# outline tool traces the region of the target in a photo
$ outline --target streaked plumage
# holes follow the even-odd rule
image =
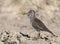
[[[28,12],[28,16],[30,20],[30,22],[32,26],[32,28],[33,26],[35,30],[39,32],[42,31],[46,31],[50,33],[55,36],[44,24],[42,21],[37,18],[36,18],[35,14],[36,15],[34,10],[31,10]]]

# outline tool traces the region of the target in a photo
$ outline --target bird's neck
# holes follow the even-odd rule
[[[34,18],[30,18],[30,23],[32,24],[34,21],[36,17],[32,17]]]

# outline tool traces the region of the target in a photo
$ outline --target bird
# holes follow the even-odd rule
[[[29,10],[27,14],[28,18],[30,19],[30,23],[31,25],[37,32],[44,31],[51,33],[53,36],[57,36],[51,31],[50,31],[42,21],[36,17],[36,11],[32,10]],[[40,35],[40,34],[39,33],[39,35]]]

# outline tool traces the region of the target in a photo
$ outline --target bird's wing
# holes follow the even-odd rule
[[[43,31],[47,30],[48,29],[41,20],[40,20],[36,18],[35,19],[35,23],[38,28]]]
[[[43,29],[42,25],[43,26],[40,21],[41,20],[35,19],[34,20],[32,23],[32,25],[35,29],[35,30],[39,31]]]

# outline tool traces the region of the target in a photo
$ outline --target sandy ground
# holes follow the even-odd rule
[[[0,44],[60,44],[60,1],[58,0],[0,0]],[[38,12],[37,18],[41,20],[46,26],[49,30],[51,30],[54,34],[58,36],[59,37],[55,37],[50,34],[51,33],[45,32],[41,32],[40,31],[41,35],[40,37],[42,38],[36,39],[38,32],[35,30],[34,29],[31,25],[28,17],[26,17],[28,16],[23,14],[26,13],[31,9],[32,9],[36,11],[37,14]],[[29,36],[30,38],[27,37],[20,34],[20,32],[24,34]]]

